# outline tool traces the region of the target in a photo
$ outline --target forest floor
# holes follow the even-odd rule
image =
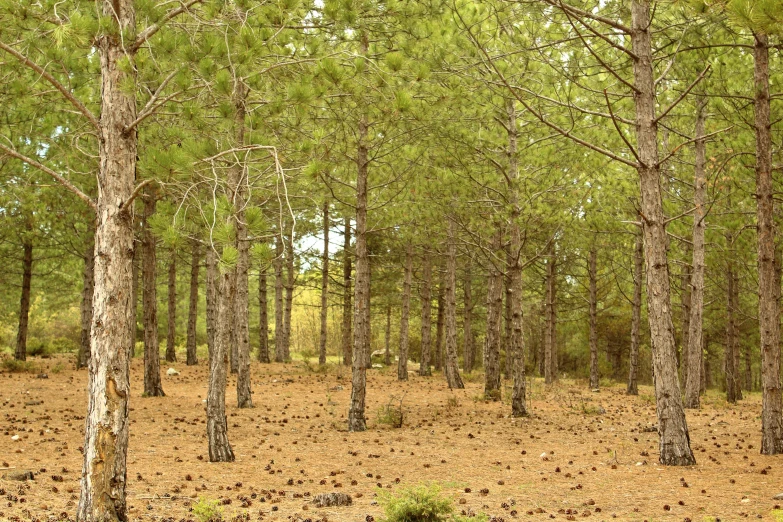
[[[760,456],[760,397],[755,393],[736,406],[729,406],[714,391],[707,395],[702,411],[688,413],[690,439],[699,464],[688,469],[658,466],[658,442],[652,388],[642,386],[638,397],[627,397],[621,384],[590,392],[585,383],[565,381],[548,388],[535,378],[529,388],[532,417],[512,420],[507,402],[491,403],[480,400],[483,385],[478,375],[469,376],[464,390],[448,391],[442,374],[426,379],[412,373],[408,382],[396,382],[396,368],[368,371],[367,415],[369,430],[360,434],[345,431],[350,392],[350,369],[332,365],[322,372],[304,363],[262,365],[253,362],[252,372],[255,409],[236,409],[233,381],[228,390],[229,436],[237,458],[235,463],[208,463],[205,429],[206,365],[172,364],[181,375],[162,377],[166,398],[142,398],[142,360],[133,360],[128,483],[129,520],[138,521],[196,520],[191,508],[204,499],[221,501],[224,519],[300,521],[371,521],[384,515],[375,498],[379,487],[393,491],[407,485],[436,481],[455,502],[457,512],[489,514],[496,520],[652,520],[731,521],[746,518],[782,520],[772,497],[783,490],[783,468],[779,457]],[[49,378],[40,380],[35,373],[0,373],[0,467],[34,471],[35,481],[20,482],[0,479],[0,521],[72,519],[78,499],[86,402],[86,371],[70,370],[70,356],[35,361]],[[400,397],[405,414],[402,429],[379,423],[379,409]],[[352,506],[317,509],[310,501],[314,495],[338,491],[353,496]]]

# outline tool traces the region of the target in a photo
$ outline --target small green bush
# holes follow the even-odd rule
[[[223,520],[221,507],[219,501],[200,497],[196,503],[192,507],[193,514],[199,522],[220,522]]]
[[[16,373],[34,373],[38,371],[37,365],[31,361],[20,361],[12,358],[2,359],[2,365],[3,369],[9,372]]]
[[[454,510],[452,499],[441,497],[441,488],[436,484],[421,484],[403,488],[394,493],[386,491],[379,492],[378,501],[383,508],[385,516],[382,522],[438,522],[447,520]]]
[[[53,374],[59,374],[64,368],[64,367],[63,363],[59,362],[57,362],[49,371]]]

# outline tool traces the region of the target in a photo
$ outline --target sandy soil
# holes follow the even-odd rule
[[[237,410],[232,382],[228,392],[229,435],[238,461],[230,464],[208,463],[204,418],[207,367],[175,364],[181,375],[164,378],[165,398],[141,398],[142,362],[135,359],[132,370],[131,434],[128,461],[128,500],[130,521],[196,520],[191,508],[201,498],[221,501],[224,519],[300,521],[379,521],[384,513],[374,498],[378,488],[396,488],[425,481],[437,481],[454,500],[458,511],[489,514],[496,520],[689,520],[693,521],[755,519],[776,520],[774,495],[783,491],[781,457],[760,456],[760,398],[756,393],[733,408],[712,392],[701,411],[688,413],[691,440],[699,465],[687,468],[665,468],[657,464],[657,434],[648,430],[656,423],[650,387],[641,387],[640,397],[627,397],[621,385],[591,393],[584,383],[564,382],[550,388],[533,380],[530,419],[510,419],[508,403],[487,403],[478,399],[483,387],[478,375],[464,390],[448,391],[442,375],[424,379],[412,373],[409,383],[396,382],[396,371],[370,371],[368,391],[368,432],[345,433],[350,388],[348,368],[333,367],[320,374],[300,364],[252,365],[255,409]],[[0,479],[0,520],[66,520],[73,517],[78,499],[85,404],[86,371],[52,371],[59,359],[37,361],[48,378],[0,372],[0,467],[34,471],[36,480],[23,482]],[[378,410],[392,399],[403,397],[404,426],[398,430],[378,422]],[[352,506],[318,509],[310,501],[314,495],[337,491],[353,496]]]

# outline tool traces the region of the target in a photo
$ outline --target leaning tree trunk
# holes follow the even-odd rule
[[[487,321],[484,352],[485,386],[484,395],[486,399],[496,401],[501,400],[501,384],[499,362],[503,297],[503,273],[495,264],[490,265],[487,289]],[[494,251],[498,251],[500,247],[501,233],[498,228],[493,244]]]
[[[413,259],[412,248],[409,242],[406,248],[402,302],[400,322],[400,343],[398,357],[398,367],[397,372],[398,380],[403,381],[408,380],[408,373],[407,368],[409,344],[409,324],[411,289],[411,285],[413,266]]]
[[[291,323],[294,285],[295,281],[294,258],[294,245],[293,228],[292,228],[288,243],[288,248],[286,252],[286,261],[287,279],[285,283],[285,298],[284,321],[284,341],[283,345],[284,357],[286,361],[291,359],[290,351],[291,349],[292,327]]]
[[[274,263],[275,277],[275,362],[286,362],[284,345],[285,341],[284,311],[283,288],[283,260],[284,252],[282,228],[275,238],[275,255]]]
[[[431,376],[430,363],[431,339],[431,287],[432,277],[431,262],[428,254],[426,252],[423,258],[422,292],[421,301],[421,351],[419,376]]]
[[[589,279],[589,336],[590,358],[590,380],[589,387],[594,390],[599,389],[598,356],[597,327],[597,251],[594,246],[589,253],[588,269]]]
[[[229,345],[231,341],[229,331],[231,324],[231,317],[234,313],[234,303],[232,270],[221,267],[219,271],[218,280],[217,312],[215,338],[215,348],[210,360],[210,365],[206,411],[207,415],[207,431],[209,458],[210,462],[234,462],[235,457],[228,439],[226,409],[225,403]]]
[[[144,220],[142,237],[143,253],[142,273],[144,340],[144,397],[164,396],[160,373],[160,360],[158,334],[156,269],[157,265],[156,254],[156,239],[152,231],[149,221],[156,209],[157,195],[153,192],[145,188],[144,203]]]
[[[368,126],[366,118],[362,116],[359,123],[359,133],[357,161],[356,210],[356,272],[354,306],[354,335],[352,369],[352,381],[348,428],[350,432],[366,431],[365,407],[366,389],[366,371],[369,364],[370,329],[370,271],[367,244],[367,204],[368,182],[368,150],[367,146]],[[362,36],[362,48],[366,54],[367,48],[366,36]]]
[[[772,179],[772,150],[769,81],[769,50],[768,35],[759,33],[755,35],[754,58],[755,97],[754,104],[756,147],[756,183],[759,292],[759,314],[762,381],[762,436],[761,453],[768,455],[783,453],[783,399],[781,395],[780,370],[780,305],[775,298],[774,284],[778,284],[775,275],[775,246],[774,195]]]
[[[101,0],[98,7],[110,28],[92,41],[100,59],[101,81],[101,102],[97,214],[95,241],[95,284],[88,385],[88,400],[81,480],[81,493],[75,518],[82,522],[99,522],[127,520],[126,500],[128,429],[129,370],[131,318],[133,238],[133,205],[128,203],[134,191],[137,150],[137,134],[135,130],[124,132],[136,118],[135,77],[134,57],[119,34],[135,36],[135,13],[132,0]]]
[[[198,290],[199,284],[200,254],[200,242],[196,240],[192,241],[191,260],[190,283],[189,305],[186,342],[186,364],[189,366],[198,364],[196,337],[198,310],[198,302],[199,294]]]
[[[385,346],[384,353],[384,365],[389,366],[391,365],[391,353],[390,349],[391,339],[391,305],[387,305],[386,314],[385,341],[384,346]]]
[[[676,363],[676,350],[672,318],[667,250],[666,222],[664,218],[660,183],[660,168],[658,155],[655,86],[652,63],[650,5],[649,0],[631,0],[632,31],[631,38],[634,55],[633,73],[634,71],[637,146],[640,163],[638,170],[640,180],[641,212],[644,223],[644,252],[646,261],[648,314],[651,336],[660,453],[659,462],[665,465],[691,465],[696,462],[690,447],[688,430],[682,402]]]
[[[234,223],[236,234],[237,259],[235,273],[236,291],[233,308],[236,339],[237,379],[237,404],[239,408],[248,408],[253,406],[250,373],[249,299],[249,255],[250,243],[248,239],[248,229],[244,209],[248,202],[248,189],[247,168],[240,162],[230,169],[230,177],[231,189],[234,193]],[[234,101],[235,107],[235,143],[238,148],[245,145],[245,117],[248,88],[240,78],[235,81]]]
[[[168,307],[167,342],[165,357],[166,362],[176,362],[176,352],[175,348],[176,338],[176,250],[172,247],[168,270],[168,299],[167,303]]]
[[[638,395],[638,389],[637,378],[640,337],[643,276],[643,237],[640,233],[636,240],[634,252],[634,291],[632,307],[631,340],[629,363],[629,376],[627,388],[627,394],[632,395]]]
[[[343,365],[350,366],[352,358],[352,316],[353,312],[352,307],[352,272],[350,248],[351,237],[350,218],[345,216],[344,223],[343,266],[343,300],[342,323],[342,336],[341,340],[343,357]]]
[[[270,363],[268,340],[269,331],[268,318],[267,275],[267,267],[264,263],[259,270],[259,279],[258,283],[259,293],[259,342],[258,361],[262,363]]]
[[[21,361],[26,360],[26,351],[28,330],[32,272],[33,258],[33,246],[30,239],[25,239],[23,246],[23,268],[22,289],[20,301],[20,307],[15,354],[15,359]]]
[[[704,291],[706,208],[706,145],[704,141],[706,113],[705,115],[706,99],[702,98],[698,101],[696,118],[695,133],[697,140],[695,146],[694,193],[694,203],[695,209],[693,218],[692,247],[692,262],[690,312],[689,329],[687,351],[687,375],[684,407],[698,409],[700,405],[700,398],[703,334],[702,329],[703,321]]]
[[[440,371],[443,366],[443,348],[444,326],[445,286],[444,275],[441,273],[440,281],[438,287],[437,305],[436,326],[436,335],[434,355],[434,363],[433,365],[434,371]]]
[[[554,241],[550,246],[549,256],[547,260],[546,283],[546,312],[545,347],[545,360],[544,364],[545,376],[545,383],[550,384],[557,380],[557,350],[556,327],[556,259]]]
[[[445,312],[445,350],[444,371],[449,389],[463,389],[464,385],[459,373],[457,352],[456,289],[456,249],[455,226],[453,219],[448,219],[448,242],[447,265],[444,288]]]
[[[728,403],[736,403],[738,399],[736,395],[737,385],[737,370],[734,366],[735,362],[735,358],[734,354],[737,349],[737,339],[736,330],[735,307],[736,304],[734,300],[735,293],[734,288],[735,281],[733,263],[729,261],[727,269],[727,309],[725,355],[726,399]]]
[[[329,272],[329,205],[328,201],[324,203],[323,212],[323,222],[324,246],[322,256],[322,271],[320,324],[319,355],[319,365],[326,364],[327,333],[328,317],[328,294]]]
[[[94,233],[88,242],[84,257],[83,282],[83,288],[80,313],[81,315],[81,339],[77,362],[77,368],[83,368],[87,367],[90,355],[90,341],[93,311],[94,277],[95,258],[94,237]]]
[[[217,253],[213,245],[207,244],[206,263],[206,323],[209,365],[211,367],[212,356],[215,350],[215,339],[217,327],[217,317],[219,293],[219,273]]]
[[[463,353],[464,361],[463,368],[465,373],[470,373],[473,371],[475,359],[474,348],[474,342],[472,328],[472,314],[473,310],[471,281],[472,277],[470,264],[466,267],[465,278],[463,284],[464,306],[463,329],[463,338],[464,348]]]

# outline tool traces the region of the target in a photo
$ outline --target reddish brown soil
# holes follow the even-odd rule
[[[711,393],[701,411],[688,413],[690,436],[699,465],[688,468],[667,468],[657,465],[657,435],[643,430],[656,423],[649,387],[642,387],[641,397],[627,397],[620,385],[591,394],[584,385],[562,383],[546,390],[538,380],[532,384],[532,418],[509,419],[509,404],[480,402],[481,382],[466,383],[467,389],[449,392],[441,375],[425,379],[412,374],[409,383],[397,383],[393,372],[370,372],[368,391],[368,432],[351,434],[344,431],[350,390],[348,369],[331,367],[323,374],[310,371],[302,364],[252,365],[255,409],[237,410],[233,386],[228,390],[229,435],[238,461],[230,464],[208,464],[204,417],[207,368],[175,364],[181,375],[164,378],[165,398],[141,398],[142,362],[135,360],[132,369],[131,435],[128,462],[129,520],[195,520],[189,508],[199,497],[222,500],[225,519],[247,513],[251,520],[299,520],[362,521],[383,517],[374,497],[378,487],[393,489],[426,481],[439,482],[459,510],[488,513],[498,520],[623,520],[738,520],[746,517],[775,520],[773,495],[783,491],[781,458],[760,456],[760,400],[756,394],[733,408]],[[51,371],[56,359],[38,362],[49,378],[38,380],[34,374],[0,374],[0,466],[36,472],[34,482],[0,481],[0,520],[44,520],[73,517],[78,499],[84,415],[86,371]],[[378,408],[404,393],[404,426],[400,430],[377,424]],[[342,491],[354,497],[353,506],[318,509],[309,502],[314,494]]]

